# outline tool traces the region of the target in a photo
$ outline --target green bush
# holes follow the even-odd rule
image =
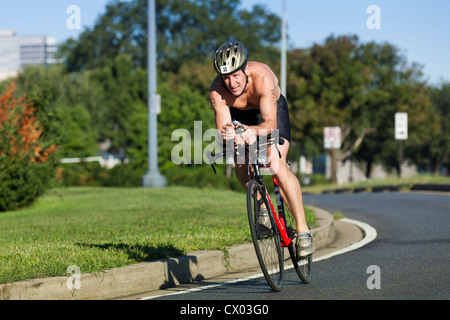
[[[54,167],[46,163],[32,163],[27,159],[20,159],[17,161],[1,161],[0,186],[0,211],[11,211],[16,210],[31,204],[49,188],[54,172]]]
[[[328,181],[324,174],[312,174],[311,176],[310,174],[311,184],[312,186],[323,185],[329,184],[328,183]]]
[[[141,186],[141,179],[145,174],[145,169],[137,169],[131,164],[122,164],[104,172],[102,176],[102,185],[106,187],[137,187]]]
[[[67,187],[82,186],[88,186],[92,187],[96,186],[111,187],[139,187],[141,184],[141,179],[145,172],[144,170],[136,169],[130,164],[120,164],[111,169],[103,168],[97,163],[90,163],[82,162],[80,163],[66,164],[59,166],[57,177],[62,184]]]
[[[194,165],[192,166],[172,166],[170,169],[163,173],[167,179],[169,186],[183,186],[201,188],[221,189],[225,190],[240,191],[244,190],[242,186],[235,176],[234,169],[231,172],[230,179],[226,175],[226,165],[216,165],[217,174],[215,174],[209,165]]]
[[[137,168],[133,163],[118,165],[111,169],[102,168],[98,163],[83,163],[79,163],[59,165],[57,178],[66,187],[81,186],[126,187],[137,187],[141,186],[141,180],[146,172],[146,168]],[[226,165],[216,166],[217,174],[214,173],[209,165],[181,166],[173,165],[160,171],[166,178],[169,186],[181,186],[239,191],[245,190],[235,177],[234,168],[229,179],[226,175]]]
[[[96,163],[88,163],[82,162],[80,163],[66,164],[58,166],[57,174],[57,178],[64,186],[68,187],[73,186],[73,187],[80,186],[102,186],[102,178],[106,177],[106,172]]]
[[[0,97],[0,211],[16,210],[31,204],[50,187],[50,183],[55,175],[55,153],[57,148],[42,139],[43,132],[34,113],[36,109],[26,103],[24,98],[18,100],[14,98],[15,83],[11,83],[4,95]]]

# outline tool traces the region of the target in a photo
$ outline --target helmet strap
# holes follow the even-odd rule
[[[249,82],[249,80],[248,82],[249,78],[247,74],[246,77],[246,83],[243,90],[240,95],[239,95],[235,97],[240,97],[245,91]]]

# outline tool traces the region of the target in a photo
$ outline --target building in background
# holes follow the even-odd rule
[[[19,36],[16,30],[0,30],[0,81],[15,76],[28,65],[37,65],[41,64],[48,65],[56,63],[55,53],[57,49],[55,37],[43,36]]]

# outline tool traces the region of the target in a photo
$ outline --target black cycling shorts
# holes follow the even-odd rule
[[[285,97],[281,95],[277,102],[277,125],[279,132],[280,137],[285,138],[290,144],[291,140],[291,134],[289,114],[288,107]],[[244,111],[236,108],[230,107],[230,111],[232,120],[236,120],[246,125],[251,126],[255,126],[260,124],[264,122],[260,110],[250,110]]]

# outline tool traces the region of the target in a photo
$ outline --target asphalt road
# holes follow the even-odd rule
[[[304,197],[305,204],[324,208],[332,213],[339,211],[348,218],[365,222],[377,230],[377,237],[374,241],[359,249],[314,263],[314,275],[312,283],[305,285],[301,283],[293,270],[288,270],[285,277],[285,284],[282,293],[273,293],[263,278],[219,286],[209,289],[172,296],[158,298],[158,300],[211,300],[261,301],[278,300],[327,300],[372,299],[405,300],[418,299],[423,300],[450,299],[450,195],[415,193],[372,193],[370,194],[309,195]]]

